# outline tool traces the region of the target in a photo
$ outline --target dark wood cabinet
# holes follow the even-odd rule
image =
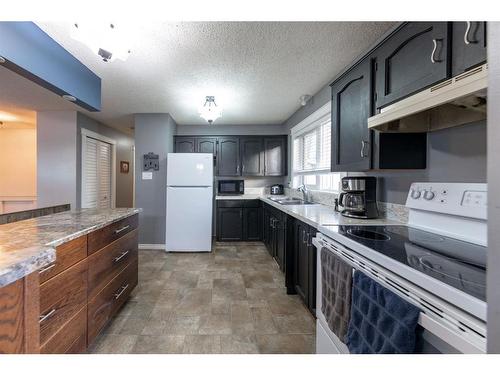
[[[368,130],[367,121],[370,114],[371,98],[371,71],[370,60],[366,59],[356,67],[332,85],[332,128],[331,171],[361,171],[370,169],[371,163],[372,131]]]
[[[194,153],[196,149],[196,142],[194,137],[176,137],[174,144],[174,151],[177,153]]]
[[[199,153],[211,153],[215,156],[217,152],[217,138],[215,137],[203,137],[201,138],[196,138],[195,142],[196,144],[196,152]]]
[[[261,208],[243,208],[243,239],[246,241],[258,241],[262,240],[262,213]]]
[[[261,202],[258,200],[217,200],[217,219],[216,223],[217,231],[217,241],[258,241],[262,240],[262,213]]]
[[[452,75],[455,76],[464,72],[485,62],[487,57],[487,45],[486,28],[487,23],[482,21],[466,21],[462,22],[453,22],[452,29]]]
[[[283,135],[277,136],[218,136],[214,137],[206,136],[199,136],[195,137],[187,136],[175,136],[175,152],[182,153],[190,152],[207,153],[213,153],[215,158],[215,175],[223,177],[252,176],[285,176],[287,173],[287,136]]]
[[[223,137],[218,139],[217,164],[217,176],[241,176],[240,163],[240,143],[238,137]]]
[[[452,25],[447,22],[408,22],[381,44],[375,51],[377,61],[376,66],[376,107],[380,108],[450,77],[450,44],[449,29]]]
[[[287,174],[287,137],[273,137],[271,138],[264,138],[264,148],[265,152],[264,159],[264,176],[283,176]]]
[[[263,212],[264,230],[263,228],[264,238],[264,242],[269,253],[275,260],[282,272],[286,272],[287,266],[287,229],[288,215],[278,210],[267,204],[264,204]]]
[[[241,165],[242,176],[264,176],[264,164],[263,141],[261,137],[240,137]]]
[[[316,229],[296,219],[294,225],[294,242],[293,246],[294,250],[294,268],[293,277],[295,290],[309,310],[315,315],[316,299],[316,248],[312,243],[312,239],[317,233]]]

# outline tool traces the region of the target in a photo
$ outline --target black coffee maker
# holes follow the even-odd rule
[[[378,210],[376,200],[376,177],[369,177],[363,176],[361,177],[344,177],[341,182],[342,192],[339,197],[339,204],[341,207],[341,213],[343,216],[355,218],[369,219],[378,217]]]

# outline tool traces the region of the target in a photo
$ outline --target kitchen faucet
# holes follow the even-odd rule
[[[301,191],[303,195],[303,198],[304,202],[309,203],[311,203],[310,195],[310,191],[307,188],[305,184],[301,184],[297,189],[300,193]]]

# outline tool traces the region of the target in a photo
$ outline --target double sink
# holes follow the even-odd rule
[[[269,199],[273,201],[282,205],[308,205],[315,204],[312,202],[307,202],[303,200],[298,198],[289,197],[283,198],[285,197],[269,197]]]

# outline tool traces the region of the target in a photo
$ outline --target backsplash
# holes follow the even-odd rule
[[[377,204],[380,216],[388,219],[400,221],[404,223],[408,223],[408,218],[409,212],[405,205],[383,202],[378,201]],[[335,200],[339,194],[333,192],[315,191],[311,191],[311,197],[313,202],[329,206],[333,208],[335,205]],[[303,197],[302,193],[295,189],[285,188],[285,193],[286,195],[302,199]]]

